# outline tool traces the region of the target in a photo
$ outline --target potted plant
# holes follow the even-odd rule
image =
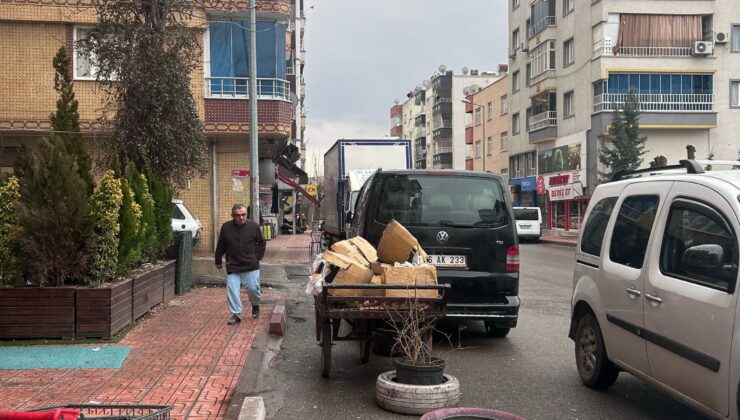
[[[379,406],[387,410],[399,413],[420,415],[436,409],[455,406],[459,403],[460,389],[459,381],[454,376],[443,373],[446,365],[444,360],[432,355],[432,336],[438,315],[430,313],[428,306],[414,298],[409,298],[403,308],[391,309],[393,322],[389,323],[395,334],[393,351],[404,354],[392,360],[396,370],[380,374],[376,382],[376,400]]]

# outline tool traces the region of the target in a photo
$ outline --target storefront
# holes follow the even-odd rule
[[[585,172],[580,170],[539,176],[537,180],[537,193],[544,193],[547,198],[546,212],[547,228],[568,231],[580,230],[589,199],[584,193],[585,181]]]
[[[509,179],[509,185],[511,186],[512,200],[514,206],[529,207],[533,207],[537,206],[536,183],[537,177],[527,177],[525,178]]]

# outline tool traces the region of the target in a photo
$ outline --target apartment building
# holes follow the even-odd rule
[[[732,0],[646,0],[641,2],[613,0],[507,0],[509,4],[511,93],[510,108],[511,117],[510,180],[516,204],[542,206],[549,228],[578,231],[591,192],[598,182],[598,172],[603,168],[598,159],[614,110],[623,106],[628,90],[633,89],[640,103],[641,133],[648,137],[644,167],[656,156],[665,156],[670,164],[687,157],[687,145],[695,146],[697,159],[738,159],[740,144],[734,137],[740,127],[740,80],[740,24],[740,10]]]
[[[16,149],[23,143],[31,144],[50,133],[49,116],[55,108],[57,95],[53,88],[54,78],[52,58],[63,44],[72,55],[74,86],[79,105],[82,131],[92,149],[104,135],[97,123],[104,96],[88,59],[75,49],[75,42],[85,35],[86,28],[96,25],[97,16],[90,0],[50,1],[32,0],[0,3],[0,50],[4,54],[0,64],[0,135],[4,147],[2,165],[5,170],[12,168]],[[237,11],[220,10],[221,2],[207,1],[191,22],[198,31],[203,51],[202,62],[192,74],[192,89],[208,143],[208,173],[206,177],[191,180],[187,189],[177,192],[203,224],[202,238],[197,247],[202,252],[213,251],[219,225],[229,218],[231,206],[236,202],[249,203],[250,125],[248,120],[247,55],[248,24],[246,2],[237,2]],[[303,75],[305,60],[304,36],[305,28],[302,0],[262,0],[257,2],[258,108],[261,208],[266,217],[271,218],[272,186],[289,191],[305,181],[300,153],[304,148],[305,117],[303,111],[305,86]]]
[[[466,100],[466,112],[468,116],[465,135],[468,148],[468,155],[466,159],[466,170],[487,171],[503,175],[508,180],[508,167],[509,163],[508,152],[508,132],[509,128],[508,95],[510,91],[510,79],[507,75],[478,91],[468,89],[469,95]],[[500,74],[506,74],[505,66],[500,66]]]
[[[414,147],[414,167],[418,169],[430,168],[437,169],[451,169],[464,170],[467,153],[465,138],[466,114],[464,100],[467,96],[464,92],[466,88],[484,88],[505,75],[497,72],[480,72],[475,69],[463,68],[462,74],[457,74],[441,65],[439,71],[407,93],[407,100],[400,105],[402,118],[400,125],[392,117],[399,112],[391,110],[391,135],[396,132],[400,137],[412,139]]]

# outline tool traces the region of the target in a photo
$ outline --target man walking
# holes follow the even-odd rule
[[[232,208],[232,220],[223,224],[220,232],[215,255],[215,262],[217,270],[222,271],[222,257],[226,254],[227,284],[227,301],[232,316],[228,321],[229,326],[241,322],[242,310],[242,304],[240,294],[240,287],[246,288],[252,308],[252,318],[259,318],[259,306],[261,297],[259,261],[265,256],[266,244],[260,226],[255,222],[247,218],[247,208],[242,204],[235,204]]]

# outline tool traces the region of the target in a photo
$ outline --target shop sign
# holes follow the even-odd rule
[[[545,180],[543,176],[539,176],[537,177],[536,186],[536,192],[538,195],[545,194],[546,192]]]
[[[556,186],[565,185],[569,183],[570,176],[567,174],[563,175],[554,175],[550,176],[549,181],[549,186]]]
[[[517,178],[509,180],[509,185],[517,185],[520,187],[520,191],[535,191],[536,187],[537,177],[527,177],[525,178]]]
[[[305,187],[307,193],[312,196],[316,196],[318,192],[318,188],[317,184],[316,184],[311,183],[306,185],[306,189]]]
[[[549,193],[550,201],[556,201],[571,200],[583,194],[582,186],[579,184],[570,184],[566,185],[549,188]]]

